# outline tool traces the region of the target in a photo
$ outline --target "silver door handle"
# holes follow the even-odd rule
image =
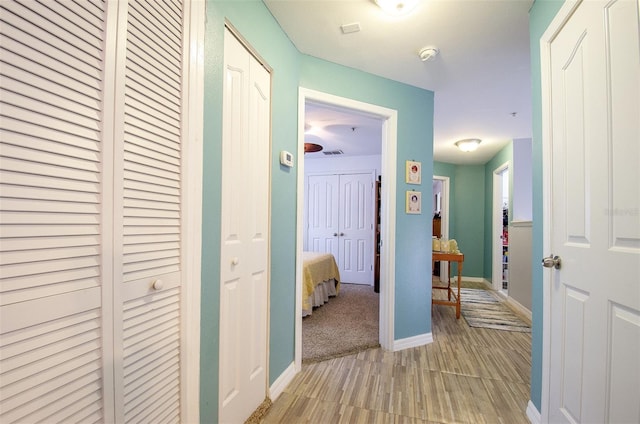
[[[561,267],[561,260],[559,256],[554,256],[551,254],[550,256],[542,259],[542,263],[543,267],[550,268],[560,269]]]

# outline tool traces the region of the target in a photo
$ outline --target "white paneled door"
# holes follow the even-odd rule
[[[269,233],[270,85],[270,74],[235,37],[230,31],[225,29],[223,108],[221,237],[219,404],[219,419],[221,423],[243,423],[265,399],[267,386],[267,331],[268,325]]]
[[[185,108],[187,23],[183,2],[125,1],[0,2],[1,81],[0,148],[1,243],[0,278],[0,422],[179,422],[185,418],[181,393],[184,388],[182,306],[184,291],[182,254],[184,241],[183,169]]]
[[[329,252],[333,254],[338,264],[341,280],[346,283],[373,284],[373,259],[374,255],[373,234],[374,205],[373,200],[373,175],[369,173],[351,173],[335,175],[310,175],[308,179],[307,202],[308,218],[307,241],[309,250],[321,252]]]
[[[550,300],[549,320],[546,325],[550,332],[550,354],[548,372],[548,422],[582,422],[637,423],[640,419],[640,286],[640,166],[640,85],[639,72],[640,66],[639,13],[637,0],[589,0],[579,4],[549,43],[549,103],[547,139],[549,166],[546,232],[549,244],[546,273]]]

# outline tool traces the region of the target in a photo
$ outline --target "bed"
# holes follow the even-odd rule
[[[303,256],[302,311],[302,317],[311,315],[314,307],[320,306],[327,302],[330,297],[337,296],[339,291],[340,279],[339,270],[333,255],[329,253],[314,252],[304,251]]]

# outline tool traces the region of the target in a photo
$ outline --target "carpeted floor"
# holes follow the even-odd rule
[[[329,302],[318,308],[314,309],[312,315],[303,318],[302,331],[302,363],[308,363],[321,361],[358,352],[370,348],[379,346],[379,294],[375,293],[372,286],[341,283],[339,295],[330,299]]]
[[[505,305],[503,300],[497,298],[494,294],[487,290],[466,288],[461,288],[461,313],[470,327],[482,327],[508,331],[531,332],[531,327],[513,312]]]

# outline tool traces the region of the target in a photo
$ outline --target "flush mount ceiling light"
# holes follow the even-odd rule
[[[309,143],[305,142],[304,145],[304,153],[311,153],[318,152],[323,150],[323,148],[321,145],[314,143]]]
[[[480,139],[465,139],[455,142],[455,144],[460,150],[464,152],[468,152],[475,151],[478,147],[481,141]]]
[[[432,47],[424,47],[419,51],[418,55],[422,61],[427,61],[431,59],[436,56],[439,52],[438,48]]]
[[[420,0],[374,0],[377,5],[386,13],[392,16],[400,16],[405,15],[409,13],[416,7]]]

